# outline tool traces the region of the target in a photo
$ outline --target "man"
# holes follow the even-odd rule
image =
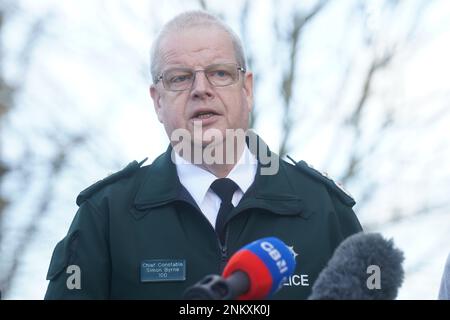
[[[76,199],[80,207],[67,235],[55,248],[47,277],[50,282],[46,295],[48,299],[74,298],[99,299],[182,299],[184,290],[209,274],[220,274],[230,256],[244,245],[267,236],[278,237],[290,246],[297,262],[294,274],[274,299],[306,299],[315,280],[341,241],[351,234],[361,231],[361,227],[352,209],[354,200],[330,180],[302,162],[290,164],[281,160],[271,152],[259,137],[247,131],[253,99],[253,75],[246,68],[242,45],[233,31],[218,19],[204,12],[195,11],[181,14],[165,25],[154,44],[151,69],[153,78],[150,92],[158,119],[164,126],[170,141],[169,149],[147,167],[137,162],[86,189]]]

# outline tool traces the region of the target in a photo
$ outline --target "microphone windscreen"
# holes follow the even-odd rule
[[[249,290],[243,295],[238,298],[243,300],[252,299],[262,299],[270,296],[280,289],[283,284],[294,272],[296,263],[293,254],[283,241],[274,237],[268,237],[252,242],[241,249],[232,256],[226,266],[222,274],[226,278],[237,271],[241,271],[247,274],[250,284]]]
[[[332,257],[325,268],[322,270],[312,288],[312,293],[309,298],[314,300],[323,299],[335,299],[340,300],[349,299],[372,300],[388,300],[395,299],[399,288],[403,282],[404,274],[402,263],[404,259],[403,252],[394,247],[393,240],[385,240],[380,234],[374,233],[367,233],[360,232],[349,237],[342,242],[336,249]]]

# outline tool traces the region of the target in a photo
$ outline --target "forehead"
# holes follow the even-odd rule
[[[192,67],[200,66],[204,66],[215,63],[228,62],[236,62],[234,47],[229,34],[223,30],[216,27],[192,27],[178,32],[172,31],[163,38],[160,45],[160,54],[162,62],[162,67],[176,65],[180,65]]]

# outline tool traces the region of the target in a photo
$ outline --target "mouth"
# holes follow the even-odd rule
[[[190,118],[193,120],[202,120],[209,119],[215,116],[216,116],[220,115],[216,112],[212,110],[202,110],[195,112],[193,116]]]

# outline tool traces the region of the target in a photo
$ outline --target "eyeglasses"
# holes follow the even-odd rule
[[[155,79],[155,84],[162,80],[163,85],[166,90],[173,91],[183,91],[191,89],[194,82],[197,72],[203,72],[211,85],[215,87],[223,87],[231,85],[238,81],[240,72],[244,73],[246,72],[245,68],[241,67],[236,64],[231,63],[229,64],[216,64],[210,65],[200,70],[196,70],[189,68],[173,68],[165,71]]]

